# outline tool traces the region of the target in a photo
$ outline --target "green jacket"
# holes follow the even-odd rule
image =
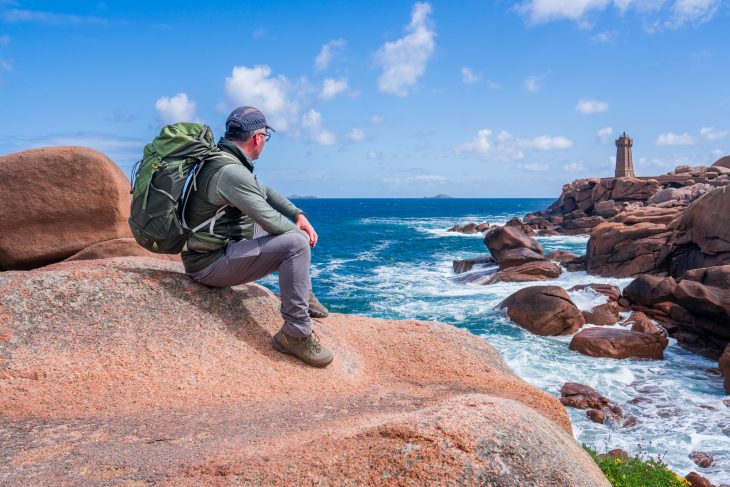
[[[253,238],[254,222],[259,224],[265,231],[273,235],[299,230],[292,222],[303,212],[282,195],[258,181],[253,174],[253,163],[243,151],[231,141],[221,138],[218,144],[220,150],[235,157],[236,163],[233,158],[222,155],[216,155],[207,159],[196,179],[196,187],[189,197],[185,214],[188,227],[193,228],[212,217],[221,206],[228,205],[223,216],[216,221],[213,232],[224,239],[209,235],[207,227],[191,235],[181,256],[186,272],[190,274],[200,271],[223,256],[227,242]]]

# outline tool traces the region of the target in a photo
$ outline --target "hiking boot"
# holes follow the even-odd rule
[[[312,291],[310,291],[309,298],[309,316],[312,318],[324,318],[329,316],[329,312],[327,308],[323,305],[319,301]]]
[[[280,329],[272,339],[272,345],[275,350],[285,354],[292,354],[308,365],[315,367],[325,367],[333,361],[334,356],[332,352],[321,345],[318,339],[314,333],[304,338],[297,338],[287,335]]]

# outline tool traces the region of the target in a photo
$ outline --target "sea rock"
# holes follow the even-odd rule
[[[587,260],[586,269],[591,274],[596,274],[608,277],[628,277],[644,273],[650,273],[662,268],[662,262],[661,257],[666,250],[667,243],[672,233],[665,224],[647,223],[628,224],[609,222],[600,225],[592,230],[588,244],[586,256]]]
[[[690,487],[716,487],[715,484],[711,483],[708,479],[702,476],[696,472],[691,472],[685,476],[686,480],[690,483]]]
[[[524,248],[507,249],[501,253],[499,265],[501,270],[519,266],[532,262],[542,261],[546,260],[544,256],[530,249],[522,247]]]
[[[107,258],[127,256],[133,256],[157,258],[163,260],[180,261],[180,257],[176,255],[155,254],[150,252],[138,245],[134,238],[122,238],[100,242],[89,246],[64,260],[67,261],[103,259]]]
[[[663,352],[669,342],[665,337],[625,330],[597,327],[583,330],[577,333],[570,342],[569,349],[589,356],[614,358],[618,359],[629,358],[663,359]]]
[[[459,260],[455,260],[452,262],[452,266],[454,273],[458,274],[470,271],[477,265],[496,265],[496,262],[492,256],[488,256]]]
[[[490,483],[496,485],[559,484],[609,486],[604,477],[573,439],[567,413],[557,400],[517,378],[491,344],[463,330],[438,323],[382,320],[335,314],[315,327],[323,343],[334,350],[336,359],[327,369],[314,369],[271,349],[270,340],[281,324],[278,297],[254,284],[222,289],[206,288],[185,276],[179,263],[140,258],[117,258],[56,264],[37,271],[0,273],[0,316],[13,337],[1,343],[0,394],[2,454],[13,468],[0,470],[0,483],[9,485],[84,484],[103,482],[118,484],[155,483],[206,485],[215,483],[274,484],[373,484],[389,479],[394,483]]]
[[[103,154],[91,149],[80,147],[55,147],[36,149],[0,156],[0,179],[3,183],[3,189],[0,193],[0,270],[30,269],[66,259],[88,247],[97,243],[132,236],[127,222],[130,205],[130,183],[119,167]]]
[[[586,323],[597,325],[612,325],[620,321],[620,307],[616,301],[609,300],[609,301],[603,304],[595,306],[588,311],[583,311],[583,315],[585,319]]]
[[[619,208],[617,204],[614,200],[610,199],[609,200],[601,201],[595,204],[594,212],[599,216],[606,218],[610,218],[616,216],[619,212]]]
[[[499,282],[527,282],[554,279],[560,276],[562,272],[560,266],[552,262],[543,260],[541,261],[536,261],[505,269],[494,274],[485,284],[493,284]]]
[[[585,324],[583,316],[563,288],[556,286],[530,286],[514,293],[500,303],[499,308],[502,309],[506,308],[508,317],[522,327],[537,335],[548,336],[571,334]]]
[[[708,468],[714,464],[714,458],[711,454],[704,452],[692,451],[689,456],[696,465],[702,468]]]
[[[563,263],[569,262],[575,260],[578,256],[571,252],[563,250],[555,250],[545,255],[546,259],[556,262]]]
[[[538,254],[544,255],[543,247],[534,238],[530,237],[518,228],[509,226],[491,227],[485,234],[484,242],[491,254],[497,262],[501,261],[503,252],[513,249],[526,248],[533,251]]]
[[[586,271],[587,259],[585,255],[583,255],[565,263],[565,267],[568,272],[577,272]]]
[[[697,184],[690,186],[679,188],[667,188],[658,192],[647,201],[648,204],[660,204],[665,202],[672,201],[676,204],[685,205],[689,204],[703,195],[715,189],[714,185],[706,184]]]
[[[632,331],[640,332],[655,335],[664,335],[664,331],[655,325],[651,319],[645,314],[641,312],[632,312],[623,324],[629,326]]]
[[[589,386],[583,384],[571,382],[567,382],[561,388],[561,392],[560,402],[567,407],[572,407],[580,409],[601,409],[604,407],[615,404],[606,397],[600,394]]]
[[[676,208],[669,208],[647,207],[633,210],[629,212],[623,212],[613,219],[612,221],[629,225],[635,225],[641,223],[650,223],[667,225],[680,215],[680,210]]]
[[[728,187],[724,186],[706,194],[690,205],[683,213],[678,223],[675,234],[670,242],[672,247],[668,260],[668,266],[670,274],[676,277],[691,269],[730,264],[730,226],[728,222],[728,208],[730,208],[730,191]]]
[[[447,230],[449,232],[455,232],[465,234],[474,234],[478,233],[477,227],[477,223],[469,223],[463,226],[457,225],[452,227]]]
[[[730,169],[730,155],[722,157],[713,163],[712,167],[723,167],[729,169]]]

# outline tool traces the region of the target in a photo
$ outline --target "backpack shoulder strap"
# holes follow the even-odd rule
[[[226,166],[234,164],[240,164],[238,158],[224,151],[217,151],[209,157],[203,160],[198,166],[193,177],[191,188],[197,189],[196,182],[197,177],[204,164],[214,165],[214,173],[219,169]],[[217,220],[223,216],[226,208],[231,205],[225,204],[219,208],[213,216],[192,229],[193,233],[197,232],[206,226],[209,226],[209,235],[220,237],[214,233],[214,227]],[[183,206],[183,216],[185,213],[185,209],[190,192],[189,190]],[[224,156],[222,159],[215,156]]]

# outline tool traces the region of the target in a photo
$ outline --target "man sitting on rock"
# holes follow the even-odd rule
[[[278,270],[281,295],[281,308],[284,324],[272,339],[272,346],[280,352],[294,355],[308,365],[319,367],[327,366],[333,359],[333,353],[321,345],[313,333],[310,317],[326,317],[329,313],[319,302],[311,291],[310,272],[310,247],[316,246],[318,235],[303,212],[282,195],[259,182],[253,174],[254,166],[274,130],[267,123],[263,113],[254,107],[243,106],[235,109],[226,120],[226,133],[217,144],[222,153],[206,159],[195,181],[195,187],[187,201],[186,222],[190,228],[196,227],[216,214],[222,206],[228,205],[223,213],[201,232],[196,232],[188,241],[182,258],[187,274],[200,283],[214,287],[226,287],[252,282]]]

